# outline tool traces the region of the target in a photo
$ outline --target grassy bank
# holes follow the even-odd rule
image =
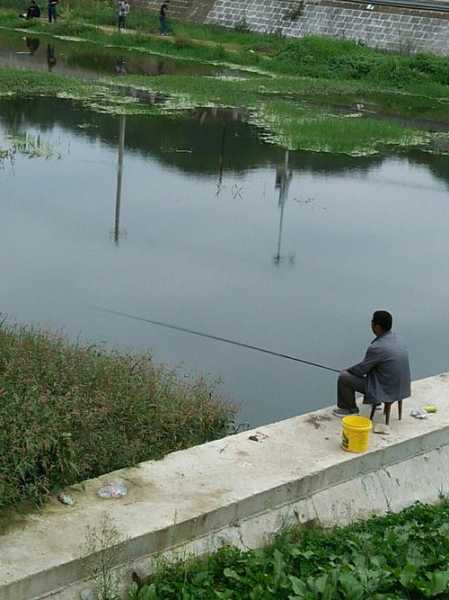
[[[0,23],[10,26],[25,25],[30,31],[91,41],[102,47],[109,46],[125,48],[131,51],[156,53],[194,60],[232,63],[236,66],[255,67],[274,76],[253,76],[244,80],[222,80],[213,77],[171,76],[152,77],[126,76],[88,85],[74,79],[10,71],[0,74],[0,93],[35,94],[53,93],[80,99],[95,110],[114,112],[178,112],[200,106],[235,106],[248,109],[249,120],[260,128],[265,139],[296,149],[356,154],[372,154],[390,147],[416,147],[435,152],[446,152],[448,141],[429,133],[425,122],[448,122],[449,109],[449,60],[429,55],[402,56],[378,52],[351,41],[309,37],[297,40],[185,23],[175,23],[176,36],[167,40],[151,33],[158,23],[154,15],[134,9],[130,18],[130,26],[135,28],[131,34],[119,34],[111,27],[107,30],[101,28],[114,23],[114,5],[93,0],[76,0],[62,6],[63,20],[50,26],[44,22],[18,22],[17,14],[20,4],[17,0],[8,0],[9,5],[17,8],[0,12]],[[135,101],[133,90],[137,89],[165,95],[167,102],[154,106]],[[117,94],[118,86],[124,91]]]
[[[90,41],[103,48],[110,46],[140,53],[156,53],[180,59],[232,64],[236,67],[259,69],[260,73],[243,80],[221,80],[215,77],[169,76],[151,77],[127,76],[106,80],[96,85],[51,76],[22,74],[12,71],[0,75],[0,93],[32,94],[49,92],[78,98],[95,110],[114,112],[177,112],[203,106],[237,106],[248,110],[249,120],[260,128],[265,139],[296,149],[356,154],[372,154],[390,147],[417,147],[434,152],[447,152],[448,143],[443,134],[436,136],[428,132],[436,124],[449,121],[449,59],[423,54],[408,56],[378,52],[351,41],[311,37],[295,40],[186,23],[174,23],[175,36],[165,39],[157,36],[157,18],[150,13],[132,9],[129,25],[134,28],[130,34],[118,34],[114,28],[115,15],[113,3],[93,0],[77,0],[61,5],[62,20],[51,26],[44,22],[21,22],[16,15],[22,3],[17,0],[7,0],[7,4],[15,9],[0,11],[0,24],[10,27],[21,25],[33,32]],[[134,89],[163,94],[167,101],[154,107],[134,99]],[[123,89],[122,95],[117,93],[118,86]]]
[[[209,600],[213,599],[284,600],[422,600],[426,598],[448,599],[449,595],[449,504],[445,502],[438,506],[416,505],[396,515],[373,518],[366,522],[332,530],[310,529],[297,529],[283,533],[266,549],[244,552],[227,546],[212,556],[163,567],[141,588],[134,584],[128,600]]]
[[[110,352],[98,347],[70,343],[62,337],[33,329],[7,326],[3,324],[0,329],[0,479],[0,508],[29,500],[39,503],[50,493],[70,484],[149,459],[157,459],[170,452],[218,438],[229,432],[233,424],[234,410],[217,395],[214,385],[200,378],[193,380],[178,377],[175,373],[153,363],[150,356]]]
[[[253,78],[246,80],[230,81],[213,78],[184,76],[138,77],[128,76],[103,81],[97,84],[84,82],[76,79],[39,72],[21,71],[2,69],[0,73],[0,96],[32,97],[38,95],[45,95],[73,99],[93,110],[104,112],[134,114],[139,113],[176,114],[200,106],[237,106],[247,108],[248,120],[259,128],[262,136],[268,141],[278,143],[293,149],[333,152],[358,155],[376,153],[388,147],[416,147],[439,152],[439,138],[416,126],[354,113],[353,104],[357,88],[355,83],[338,82],[339,101],[349,103],[343,110],[330,107],[307,105],[307,98],[326,98],[326,82],[322,80],[286,78],[268,79]],[[165,95],[166,101],[153,105],[132,96],[135,89]],[[444,112],[445,100],[438,103],[439,110]]]
[[[173,36],[166,39],[157,37],[158,21],[156,15],[136,8],[132,9],[128,21],[131,34],[118,34],[115,30],[115,4],[110,0],[103,2],[95,0],[73,0],[61,5],[62,20],[55,25],[48,25],[45,21],[35,22],[25,22],[16,17],[25,4],[20,0],[5,0],[0,16],[0,24],[39,30],[53,34],[84,37],[102,45],[112,43],[125,47],[137,47],[151,51],[159,51],[178,57],[200,60],[221,60],[245,66],[259,67],[272,73],[340,80],[354,80],[392,86],[411,90],[416,86],[440,87],[445,88],[449,85],[449,62],[447,58],[426,54],[406,55],[383,52],[369,48],[355,41],[309,36],[302,39],[283,38],[277,35],[267,35],[231,30],[215,26],[173,22]]]

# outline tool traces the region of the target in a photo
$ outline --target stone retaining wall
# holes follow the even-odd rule
[[[266,33],[275,33],[292,37],[303,37],[307,35],[320,35],[360,40],[370,46],[390,50],[409,52],[432,52],[438,54],[449,54],[449,13],[429,11],[332,0],[216,0],[214,6],[207,16],[206,22],[231,27],[239,27],[248,26],[251,30]]]

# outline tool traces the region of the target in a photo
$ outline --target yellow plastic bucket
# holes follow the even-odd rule
[[[357,453],[365,452],[368,448],[369,438],[369,434],[372,429],[372,424],[371,420],[365,417],[357,416],[347,416],[342,419],[343,428],[342,437],[342,446],[345,451]]]

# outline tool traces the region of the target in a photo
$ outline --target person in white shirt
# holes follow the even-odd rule
[[[128,0],[119,0],[118,5],[117,11],[118,19],[118,27],[119,31],[126,29],[126,19],[129,13],[130,7],[127,1]]]

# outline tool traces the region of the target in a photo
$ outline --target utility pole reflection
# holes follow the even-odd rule
[[[292,177],[292,172],[289,168],[289,150],[285,150],[285,156],[284,165],[277,168],[276,173],[275,189],[279,189],[279,199],[278,204],[280,208],[280,215],[278,237],[277,250],[274,258],[274,262],[277,266],[280,264],[282,257],[281,251],[282,243],[283,225],[285,204],[287,200],[289,188]]]
[[[219,196],[221,191],[223,180],[225,153],[226,138],[227,124],[225,120],[223,127],[222,134],[220,151],[219,156],[219,175],[217,185],[217,197]]]
[[[114,241],[117,246],[119,245],[120,235],[120,221],[121,207],[122,185],[123,167],[124,149],[126,125],[126,116],[122,114],[119,118],[119,130],[118,153],[117,181],[115,213],[114,228]]]

